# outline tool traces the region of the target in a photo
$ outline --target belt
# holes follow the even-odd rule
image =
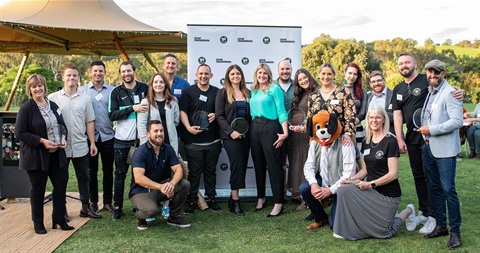
[[[428,145],[429,145],[429,140],[425,140],[425,144]]]
[[[268,123],[266,122],[277,121],[275,120],[271,120],[264,117],[255,117],[253,121],[256,122],[263,124]]]

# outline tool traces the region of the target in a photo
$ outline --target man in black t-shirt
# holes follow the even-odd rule
[[[422,135],[416,131],[413,121],[413,115],[416,110],[422,108],[428,94],[428,88],[429,84],[425,75],[417,72],[417,63],[414,56],[409,53],[403,53],[399,55],[397,62],[399,72],[406,79],[393,88],[392,103],[392,108],[394,112],[394,121],[395,133],[401,154],[408,153],[411,168],[415,183],[416,192],[419,202],[419,213],[414,223],[407,223],[407,230],[415,230],[416,226],[424,223],[424,227],[418,232],[425,234],[432,232],[436,225],[434,214],[423,163],[422,154],[422,149],[424,142]],[[453,96],[458,99],[463,100],[463,92],[458,90]],[[407,131],[404,140],[402,135],[403,123],[406,123]]]
[[[197,198],[200,182],[200,178],[203,172],[204,178],[206,201],[210,209],[215,212],[222,210],[216,203],[215,199],[216,193],[216,167],[221,149],[218,125],[215,119],[215,101],[218,88],[210,85],[209,83],[212,76],[211,69],[207,64],[203,64],[198,67],[196,75],[197,83],[184,89],[180,103],[180,113],[181,121],[185,127],[186,131],[183,131],[182,136],[185,146],[189,170],[188,179],[191,185],[190,191],[186,201],[187,205],[184,213],[191,215],[196,208]],[[208,113],[208,130],[202,130],[198,123],[193,120],[195,113],[201,111]]]

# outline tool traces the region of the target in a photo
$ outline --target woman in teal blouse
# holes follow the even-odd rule
[[[253,158],[256,180],[258,203],[257,201],[256,211],[262,210],[265,206],[266,186],[266,172],[268,167],[269,177],[274,201],[275,205],[267,217],[274,217],[278,216],[283,212],[284,192],[284,178],[281,161],[281,147],[288,136],[287,113],[284,106],[284,96],[281,88],[277,85],[273,84],[272,72],[267,64],[261,64],[255,69],[254,81],[251,87],[250,112],[252,117],[252,122],[250,130],[252,160]]]

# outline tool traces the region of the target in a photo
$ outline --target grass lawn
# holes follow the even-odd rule
[[[193,226],[189,228],[177,228],[169,226],[161,217],[149,225],[149,229],[145,231],[138,231],[135,224],[136,219],[131,212],[131,202],[125,198],[124,216],[121,220],[112,221],[109,213],[102,211],[103,219],[91,220],[60,246],[55,252],[289,252],[402,252],[448,252],[447,243],[449,236],[426,240],[418,231],[409,232],[403,226],[392,239],[369,239],[357,241],[348,241],[333,238],[331,229],[324,227],[314,232],[305,230],[308,223],[303,219],[308,215],[308,211],[295,211],[296,205],[287,202],[284,214],[276,218],[265,218],[272,206],[272,202],[267,200],[268,208],[259,212],[254,212],[255,202],[244,202],[243,207],[246,212],[246,216],[238,217],[229,212],[225,202],[219,204],[224,209],[218,213],[197,210],[192,216],[184,216]],[[462,218],[462,246],[458,252],[476,252],[480,247],[480,233],[477,227],[480,222],[480,218],[475,210],[478,204],[480,169],[480,161],[463,158],[457,165],[456,185],[461,204]],[[401,155],[399,178],[403,194],[399,209],[403,209],[409,202],[418,207],[413,180],[407,156]],[[68,191],[77,191],[76,180],[71,168]],[[71,213],[79,210],[70,210]],[[460,154],[465,155],[464,151]]]

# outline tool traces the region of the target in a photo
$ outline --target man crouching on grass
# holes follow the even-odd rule
[[[149,141],[138,147],[134,153],[132,158],[133,178],[130,189],[129,197],[135,210],[135,215],[137,218],[137,227],[140,231],[148,229],[148,225],[145,219],[149,217],[153,217],[158,214],[159,204],[163,201],[170,200],[170,215],[166,224],[179,227],[190,227],[191,224],[183,220],[180,216],[180,211],[182,206],[186,199],[190,187],[190,183],[183,178],[183,173],[174,150],[169,144],[164,143],[164,128],[159,120],[152,120],[147,125],[147,136]]]

